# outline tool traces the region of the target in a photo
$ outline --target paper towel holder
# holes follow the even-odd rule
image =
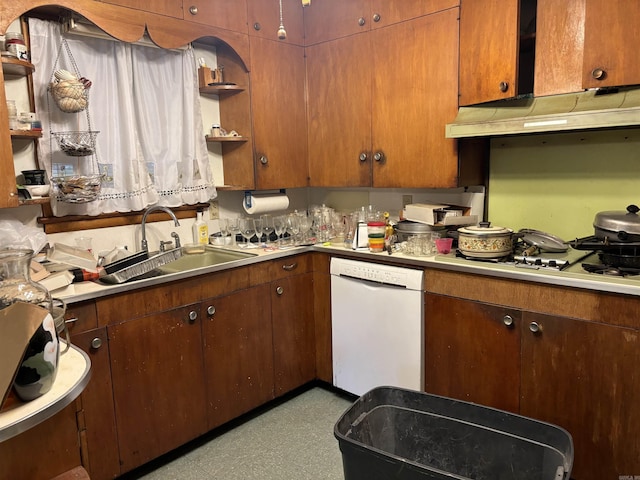
[[[251,199],[254,192],[252,191],[247,190],[244,194],[244,204],[246,208],[250,208],[252,207],[252,203]],[[280,189],[279,188],[278,193],[282,194],[286,194],[286,189]],[[269,194],[270,191],[260,191],[260,194],[264,195]]]

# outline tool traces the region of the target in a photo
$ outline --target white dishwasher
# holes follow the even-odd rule
[[[340,258],[332,258],[330,266],[331,280],[331,294],[333,381],[334,386],[356,395],[361,395],[378,386],[392,386],[418,390],[423,390],[423,307],[424,303],[423,286],[423,271]]]

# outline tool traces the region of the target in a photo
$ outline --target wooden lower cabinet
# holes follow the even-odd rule
[[[316,378],[315,337],[315,326],[313,320],[313,273],[309,272],[279,279],[271,283],[271,310],[273,330],[273,343],[276,397],[284,394]]]
[[[265,403],[274,398],[273,342],[271,322],[269,317],[270,305],[269,285],[264,284],[221,297],[206,300],[202,304],[202,329],[207,401],[207,423],[210,430]]]
[[[149,315],[107,327],[120,458],[123,473],[143,464],[193,439],[206,432],[205,392],[202,344],[198,304],[179,307],[165,312]]]
[[[514,412],[565,428],[573,437],[575,453],[572,478],[578,480],[617,479],[640,471],[640,410],[636,405],[640,392],[640,332],[636,329],[555,315],[536,313],[477,301],[427,293],[425,307],[425,371],[427,392],[452,397]]]

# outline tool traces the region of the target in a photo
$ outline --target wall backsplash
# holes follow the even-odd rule
[[[614,210],[623,211],[627,205],[640,203],[640,129],[497,138],[492,140],[487,216],[492,223],[514,229],[533,228],[557,235],[567,240],[593,234],[593,220],[597,212]]]

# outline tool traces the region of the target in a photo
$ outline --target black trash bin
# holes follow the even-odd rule
[[[560,427],[521,416],[471,403],[414,391],[390,387],[378,387],[362,395],[340,418],[333,429],[342,453],[345,480],[453,480],[569,480],[573,461],[573,443],[570,434]]]

